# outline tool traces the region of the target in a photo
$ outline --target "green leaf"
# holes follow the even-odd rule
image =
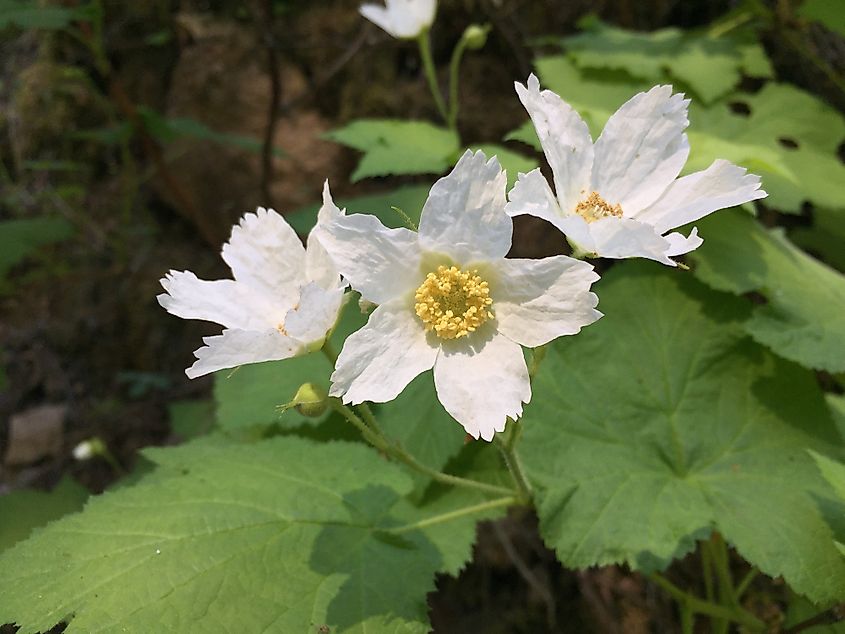
[[[535,158],[530,158],[501,146],[493,144],[484,144],[473,146],[472,151],[482,150],[488,158],[497,156],[500,164],[507,172],[508,184],[508,188],[512,187],[516,181],[519,173],[527,173],[540,166],[538,162]]]
[[[401,209],[418,225],[422,208],[428,196],[430,185],[415,185],[402,187],[383,193],[347,199],[339,199],[334,202],[342,209],[346,209],[347,213],[369,213],[375,215],[387,226],[395,228],[406,225],[403,219],[392,207],[396,207]],[[298,210],[286,215],[285,218],[298,233],[305,234],[314,226],[320,205],[316,204]]]
[[[73,234],[73,228],[65,219],[57,217],[44,217],[40,218],[7,220],[0,222],[0,276],[5,275],[10,268],[41,246],[67,239]]]
[[[476,520],[504,509],[481,505],[485,499],[462,491],[441,497],[420,508],[403,499],[411,481],[372,450],[350,443],[317,444],[297,438],[278,438],[251,445],[224,445],[200,441],[176,448],[149,450],[145,453],[160,465],[152,481],[93,498],[82,513],[59,521],[0,557],[5,589],[0,598],[0,621],[21,623],[21,633],[45,631],[63,619],[70,619],[66,632],[176,632],[243,631],[314,632],[325,625],[333,632],[428,632],[426,593],[433,590],[436,571],[455,572],[469,556]],[[430,522],[431,513],[449,515]],[[466,505],[475,512],[460,513]]]
[[[14,26],[24,29],[36,29],[59,30],[68,27],[73,21],[88,19],[90,15],[90,7],[85,5],[75,8],[55,6],[42,6],[39,2],[32,0],[0,0],[0,29],[4,29],[10,26]]]
[[[21,490],[0,496],[0,553],[29,536],[33,529],[44,525],[65,515],[80,510],[88,496],[88,491],[69,477],[64,477],[52,491],[47,492],[28,490]]]
[[[459,453],[464,445],[465,432],[461,426],[444,410],[437,397],[431,372],[426,372],[413,380],[395,400],[378,406],[377,413],[378,421],[387,436],[398,441],[425,465],[437,469],[442,469],[448,461]],[[416,491],[420,492],[430,483],[430,479],[414,472],[413,476]]]
[[[365,153],[351,177],[353,183],[366,177],[399,174],[441,174],[453,164],[455,155],[459,150],[459,139],[453,131],[422,121],[414,121],[379,119],[363,119],[354,121],[342,128],[327,133],[324,137]]]
[[[828,29],[835,32],[844,37],[845,37],[845,12],[842,11],[842,6],[834,0],[803,0],[797,11],[798,15],[808,20],[820,22]]]
[[[690,88],[701,101],[708,104],[730,92],[739,82],[742,70],[753,76],[772,77],[772,70],[760,45],[755,43],[743,43],[726,37],[712,37],[706,34],[691,34],[675,28],[667,28],[648,33],[631,32],[606,25],[596,21],[590,30],[561,40],[569,56],[579,68],[622,70],[637,79],[645,80],[653,84],[668,81],[679,81]]]
[[[695,275],[713,288],[738,294],[757,291],[766,297],[767,303],[756,307],[744,327],[757,341],[770,347],[780,355],[809,367],[834,372],[845,372],[845,277],[796,248],[778,231],[768,231],[746,213],[734,210],[720,212],[696,223],[705,239],[704,245],[688,256],[695,264]]]
[[[817,207],[812,210],[812,227],[799,226],[789,232],[790,239],[801,248],[816,255],[840,271],[845,271],[845,250],[843,246],[845,242],[845,208],[835,209]]]
[[[810,454],[816,463],[821,473],[834,489],[841,500],[845,501],[845,464],[836,461],[810,450]]]
[[[329,378],[334,366],[320,350],[303,356],[277,361],[245,365],[234,370],[223,370],[215,373],[214,396],[217,406],[217,422],[221,429],[231,431],[244,428],[282,423],[288,428],[305,423],[315,424],[325,420],[332,412],[327,410],[322,416],[314,418],[303,416],[294,407],[281,412],[276,407],[290,402],[303,382],[313,382],[328,391],[330,385]],[[365,320],[357,304],[357,294],[349,299],[330,341],[335,350],[340,350],[346,337],[364,324]]]
[[[827,453],[840,442],[812,373],[775,357],[746,337],[741,326],[748,308],[744,301],[708,289],[685,274],[640,261],[616,264],[598,284],[604,318],[575,337],[565,337],[551,345],[534,383],[534,394],[522,421],[525,428],[519,450],[530,481],[534,484],[542,534],[566,566],[574,568],[624,562],[637,569],[656,570],[695,548],[695,541],[718,529],[741,555],[768,575],[781,576],[797,591],[819,602],[838,599],[845,584],[845,561],[836,551],[831,530],[819,510],[819,500],[830,500],[830,492],[805,449]]]
[[[169,403],[167,407],[172,431],[183,439],[191,439],[205,434],[212,430],[215,420],[214,416],[215,408],[214,402],[210,399],[195,400],[180,400]]]
[[[783,622],[781,627],[782,632],[818,615],[823,610],[806,599],[798,595],[793,594],[790,598],[788,604],[788,608]],[[845,622],[829,624],[818,624],[806,630],[810,634],[845,634]]]

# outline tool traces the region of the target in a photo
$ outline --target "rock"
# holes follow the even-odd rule
[[[32,464],[43,458],[57,456],[61,453],[63,438],[63,427],[67,409],[67,405],[45,405],[34,407],[14,415],[9,419],[8,445],[4,460],[8,466],[17,466]]]

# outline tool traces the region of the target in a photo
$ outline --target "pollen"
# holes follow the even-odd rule
[[[578,203],[575,209],[576,213],[589,223],[609,216],[622,217],[623,213],[620,204],[611,205],[602,198],[598,193],[592,192],[587,198]]]
[[[464,271],[455,266],[448,267],[440,265],[435,272],[430,272],[415,293],[415,311],[424,325],[426,332],[434,331],[437,336],[444,339],[456,339],[468,335],[494,316],[491,310],[492,300],[489,295],[488,283],[479,276],[477,270]]]

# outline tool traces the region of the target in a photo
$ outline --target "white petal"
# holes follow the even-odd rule
[[[317,222],[309,234],[307,241],[305,264],[307,280],[315,282],[325,289],[332,289],[340,286],[340,276],[332,260],[323,246],[320,242],[320,234],[325,226],[345,214],[334,204],[329,190],[328,181],[325,181],[323,192],[323,203],[318,213]]]
[[[563,213],[548,183],[542,174],[539,167],[526,174],[520,173],[516,182],[508,195],[509,201],[504,209],[509,216],[529,215],[537,217],[556,225]]]
[[[531,118],[553,174],[556,192],[561,208],[567,211],[573,210],[579,201],[589,194],[590,177],[593,160],[593,146],[588,127],[574,110],[556,94],[548,90],[540,91],[538,79],[532,73],[527,82],[527,87],[515,82],[517,94]]]
[[[591,232],[590,224],[585,221],[580,215],[572,214],[560,218],[556,225],[564,234],[573,249],[584,254],[591,254],[596,253],[596,244]]]
[[[531,389],[527,368],[521,347],[503,335],[490,331],[491,336],[485,340],[475,337],[468,343],[458,341],[449,346],[443,346],[434,366],[435,387],[440,401],[448,413],[459,422],[470,435],[488,441],[492,440],[494,433],[503,431],[508,417],[516,420],[522,413],[522,404],[530,401]]]
[[[495,156],[488,161],[484,153],[467,151],[448,175],[440,179],[433,185],[422,211],[419,226],[419,239],[422,250],[447,254],[459,263],[504,257],[511,247],[512,233],[512,220],[504,211],[506,200],[505,190],[507,181],[506,176]]]
[[[190,271],[171,271],[159,281],[167,293],[156,296],[160,305],[172,314],[185,319],[197,319],[217,323],[229,328],[249,330],[262,330],[280,323],[293,303],[272,302],[257,289],[232,280],[205,281],[199,279]]]
[[[729,162],[719,159],[706,169],[683,177],[673,182],[662,196],[652,205],[638,214],[637,219],[653,225],[659,233],[693,222],[717,210],[734,206],[765,197],[767,193],[760,188],[760,178]]]
[[[414,38],[431,25],[433,21],[436,8],[436,0],[387,0],[386,8],[373,4],[365,4],[360,7],[360,13],[396,38]]]
[[[367,324],[346,339],[331,378],[332,384],[330,392],[331,396],[342,396],[343,402],[355,404],[365,401],[386,402],[395,398],[413,378],[433,366],[438,353],[438,347],[428,343],[423,327],[414,313],[408,301],[402,300],[379,306],[370,316]]]
[[[222,257],[232,270],[236,280],[259,289],[269,296],[274,296],[292,304],[305,275],[305,251],[299,238],[284,218],[272,210],[259,208],[255,213],[247,213],[233,229],[229,242],[223,246]]]
[[[403,36],[395,31],[391,16],[385,7],[375,4],[364,4],[358,9],[361,15],[375,24],[391,35],[398,38]]]
[[[289,311],[285,318],[284,327],[289,336],[301,342],[309,347],[323,342],[328,331],[334,327],[342,301],[344,292],[343,288],[326,289],[313,282],[303,287],[297,306]]]
[[[647,92],[638,94],[623,105],[608,121],[595,145],[595,158],[592,169],[592,188],[611,204],[620,204],[626,217],[631,216],[657,199],[677,176],[685,163],[689,152],[689,145],[684,130],[688,126],[687,109],[689,102],[680,94],[672,95],[672,86],[656,86]]]
[[[490,282],[491,295],[499,332],[523,346],[536,347],[564,335],[578,334],[582,327],[594,322],[603,315],[595,309],[599,298],[589,290],[591,285],[599,279],[591,264],[561,255],[537,260],[525,259],[504,259],[495,263],[496,273],[494,280]]]
[[[698,235],[697,228],[694,227],[688,237],[684,237],[681,233],[675,232],[663,236],[669,243],[669,248],[666,253],[667,256],[676,256],[685,254],[696,249],[704,242]]]
[[[269,329],[261,331],[250,331],[233,329],[224,331],[222,335],[202,338],[205,345],[194,352],[197,360],[186,372],[187,376],[192,379],[221,369],[232,368],[245,364],[290,358],[301,352],[301,345],[292,339],[283,335],[277,329]]]
[[[420,264],[421,256],[416,233],[404,228],[388,229],[375,216],[368,214],[354,214],[340,217],[325,226],[319,235],[319,239],[340,272],[365,299],[379,305],[411,292],[421,283]]]
[[[676,263],[667,257],[666,252],[669,248],[669,242],[655,232],[654,228],[647,224],[626,218],[607,217],[596,221],[590,224],[590,230],[595,243],[595,253],[601,257],[622,259],[623,258],[642,257],[658,261],[674,267]]]

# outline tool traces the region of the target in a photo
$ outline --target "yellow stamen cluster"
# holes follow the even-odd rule
[[[611,216],[622,217],[623,213],[620,204],[611,205],[607,202],[596,192],[592,192],[586,199],[578,203],[574,212],[583,217],[588,223],[593,222],[602,218]]]
[[[438,337],[445,339],[455,339],[468,335],[494,316],[490,309],[492,303],[487,282],[482,280],[476,270],[464,271],[454,266],[448,267],[440,265],[435,272],[428,273],[425,280],[415,292],[415,311],[425,326],[426,333],[433,330]]]

